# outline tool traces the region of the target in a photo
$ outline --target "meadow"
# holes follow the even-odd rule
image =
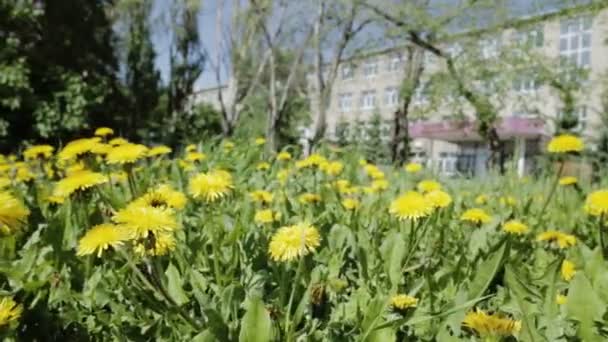
[[[492,176],[482,179],[442,179],[415,162],[398,167],[375,166],[348,149],[324,147],[305,159],[289,148],[272,155],[264,152],[264,139],[214,141],[174,151],[165,146],[143,146],[114,136],[111,128],[99,128],[94,137],[78,139],[59,147],[40,145],[26,147],[17,155],[0,156],[0,336],[9,341],[59,340],[64,341],[110,340],[117,341],[608,341],[608,278],[607,255],[608,180],[601,177],[592,183],[558,173],[564,162],[576,160],[585,147],[577,137],[565,135],[554,138],[545,149],[554,167],[538,177]]]

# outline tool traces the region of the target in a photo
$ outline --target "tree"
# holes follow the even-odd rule
[[[409,154],[409,114],[411,110],[412,100],[416,91],[420,87],[421,81],[421,77],[424,70],[424,51],[416,46],[409,44],[406,48],[405,71],[400,93],[401,103],[401,107],[394,113],[393,120],[393,128],[390,146],[391,148],[391,161],[394,163],[403,163],[407,158]]]
[[[0,143],[0,148],[12,148],[22,140],[57,139],[67,138],[92,125],[109,120],[108,114],[120,107],[123,99],[120,94],[117,79],[118,64],[114,52],[114,33],[105,11],[112,2],[103,0],[85,1],[70,0],[50,2],[1,0],[0,5],[0,37],[4,43],[0,48],[2,76],[0,82],[2,120],[0,126],[4,131]]]
[[[149,16],[151,8],[151,2],[143,1],[138,0],[130,4],[126,10],[129,16],[129,32],[126,65],[126,84],[129,92],[130,108],[130,114],[127,127],[130,129],[126,132],[128,136],[142,136],[145,132],[137,132],[138,128],[146,128],[149,124],[153,124],[155,120],[152,116],[159,101],[160,91],[159,87],[160,83],[160,73],[156,69],[154,64],[156,56],[150,35],[149,20]]]
[[[270,55],[268,50],[263,52],[260,48],[260,32],[258,26],[259,22],[253,7],[243,7],[241,0],[233,0],[230,5],[231,15],[230,25],[224,25],[224,10],[228,2],[224,0],[219,0],[216,4],[216,17],[215,58],[209,60],[209,65],[215,76],[217,84],[217,96],[220,108],[223,135],[228,137],[233,135],[240,118],[244,105],[259,82]],[[228,78],[227,82],[223,79],[225,74]]]
[[[326,132],[327,124],[327,111],[330,105],[333,86],[338,74],[338,69],[348,46],[361,31],[372,22],[367,16],[359,1],[339,1],[317,0],[317,13],[313,27],[314,79],[311,96],[315,99],[311,102],[312,112],[312,131],[307,136],[309,153],[311,148],[323,138]]]
[[[290,14],[290,17],[304,9],[296,3],[287,1],[265,2],[258,0],[252,0],[251,3],[258,22],[257,26],[264,42],[263,47],[269,52],[269,59],[262,78],[268,105],[266,110],[267,115],[265,135],[268,151],[276,151],[278,143],[279,124],[283,123],[290,101],[295,96],[294,89],[298,82],[302,84],[305,79],[302,72],[302,62],[308,41],[312,35],[312,29],[305,32],[298,32],[300,27],[306,27],[305,23],[294,20],[286,21],[286,14]],[[303,35],[301,42],[295,37]],[[272,13],[277,13],[276,17]]]
[[[170,54],[170,77],[168,91],[168,96],[167,111],[170,118],[168,133],[173,134],[170,139],[175,143],[180,139],[175,133],[179,130],[177,126],[183,123],[182,118],[184,116],[188,106],[188,101],[193,92],[193,87],[195,82],[200,76],[203,71],[205,59],[199,38],[198,23],[198,14],[200,5],[200,1],[186,0],[175,0],[171,9],[171,24],[172,32]]]

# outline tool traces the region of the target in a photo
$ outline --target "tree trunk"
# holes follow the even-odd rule
[[[411,103],[416,90],[420,85],[421,77],[424,70],[424,51],[417,47],[410,45],[407,49],[407,57],[405,67],[405,73],[403,87],[403,100],[402,107],[398,110],[394,112],[394,124],[391,142],[391,161],[394,163],[402,163],[407,160],[409,153],[409,115]]]

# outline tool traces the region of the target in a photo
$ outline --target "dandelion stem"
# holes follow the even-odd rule
[[[296,289],[299,284],[299,280],[302,269],[304,265],[304,258],[302,257],[299,262],[298,266],[292,287],[289,299],[285,316],[284,330],[285,336],[285,341],[291,341],[291,330],[292,330],[290,325],[291,321],[291,310],[295,294]]]
[[[128,265],[131,269],[146,286],[154,293],[175,308],[180,317],[193,328],[197,331],[202,330],[202,326],[196,322],[179,307],[162,286],[162,284],[159,279],[156,279],[156,285],[150,280],[148,276],[141,271],[133,262],[129,256],[123,251],[119,254],[121,254],[126,261]]]
[[[558,182],[564,167],[564,161],[560,161],[560,165],[557,173],[555,178],[553,182],[549,193],[544,203],[540,212],[539,211],[539,215],[542,215],[545,211],[557,187]]]
[[[604,222],[605,218],[603,213],[599,218],[598,226],[599,226],[598,230],[600,247],[602,252],[603,257],[606,258],[608,257],[608,253],[606,249],[606,244],[604,230],[605,229]]]

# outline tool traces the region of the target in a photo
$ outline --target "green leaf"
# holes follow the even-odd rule
[[[505,281],[509,289],[516,300],[517,305],[521,312],[523,325],[519,336],[522,341],[538,341],[543,340],[540,334],[536,329],[534,322],[534,314],[539,310],[533,310],[536,308],[536,304],[532,303],[529,299],[535,297],[534,293],[530,292],[523,283],[526,278],[519,274],[516,274],[512,267],[507,264],[505,274]],[[555,295],[553,295],[552,301],[554,302]]]
[[[488,287],[498,272],[508,252],[508,243],[505,243],[487,259],[480,264],[475,270],[475,276],[470,284],[468,288],[468,300],[483,296]]]
[[[402,263],[405,253],[405,243],[400,234],[398,233],[394,233],[389,235],[380,248],[381,253],[384,260],[385,272],[388,274],[389,280],[393,288],[397,287],[402,277]]]
[[[601,341],[602,339],[597,333],[594,327],[594,321],[601,319],[606,309],[606,305],[595,291],[587,277],[578,271],[571,283],[567,298],[566,309],[567,317],[579,322],[578,335],[584,341]]]
[[[215,342],[219,340],[208,330],[206,330],[202,332],[193,337],[192,342]]]
[[[246,312],[241,321],[241,328],[239,336],[239,341],[244,342],[259,342],[270,341],[272,336],[272,322],[269,314],[262,301],[259,297],[254,297],[249,299],[246,309]]]
[[[366,342],[392,342],[396,341],[396,336],[395,331],[391,328],[385,328],[383,329],[379,329],[374,331],[370,334],[366,340]]]
[[[171,262],[165,272],[168,281],[167,290],[172,299],[180,306],[187,302],[188,302],[188,298],[182,288],[183,281],[179,272],[175,266]]]

